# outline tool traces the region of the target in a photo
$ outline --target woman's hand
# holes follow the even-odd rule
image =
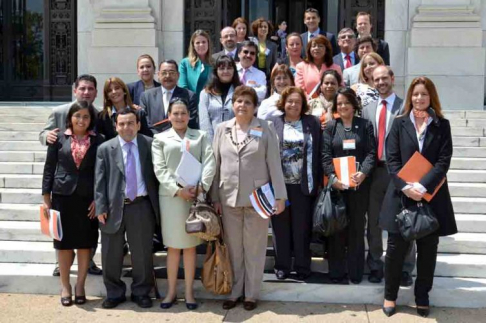
[[[99,214],[97,217],[99,222],[103,224],[106,224],[107,213],[101,213],[103,214]]]
[[[344,184],[339,180],[336,181],[336,182],[332,184],[332,188],[339,190],[345,190]]]
[[[409,198],[414,200],[418,202],[423,198],[424,193],[422,193],[416,189],[412,187],[405,190],[403,190],[403,193]]]
[[[213,205],[215,210],[217,214],[222,215],[222,204],[219,202],[213,202]]]
[[[357,172],[357,173],[351,175],[351,178],[354,183],[358,186],[365,180],[366,176],[365,174],[361,172]]]
[[[43,197],[43,201],[44,215],[48,220],[50,216],[49,213],[49,212],[52,207],[51,197],[50,194],[44,194]]]
[[[88,209],[88,212],[89,210],[88,216],[90,219],[94,219],[95,217],[95,202],[93,201],[90,205]]]
[[[138,105],[134,104],[132,106],[135,110],[139,110],[142,108]]]
[[[281,213],[285,210],[285,200],[283,199],[277,199],[275,202],[274,207],[275,215],[277,215]]]
[[[191,186],[187,186],[183,188],[182,188],[177,191],[177,196],[187,201],[191,201],[190,200],[195,198],[195,187]]]

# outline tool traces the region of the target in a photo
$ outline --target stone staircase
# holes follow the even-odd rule
[[[38,219],[41,200],[40,189],[46,150],[38,141],[38,136],[52,108],[34,107],[0,107],[0,292],[17,293],[59,294],[59,278],[51,276],[55,260],[55,253],[51,241],[41,234]],[[454,154],[448,177],[459,233],[453,236],[441,238],[434,287],[431,296],[431,303],[436,306],[461,307],[486,307],[486,111],[447,111],[446,116],[451,122],[453,134]],[[359,285],[337,285],[323,284],[318,275],[307,283],[290,280],[282,282],[276,280],[274,274],[265,274],[261,298],[265,300],[335,303],[357,303],[382,304],[383,284],[369,284],[366,279]],[[105,292],[101,277],[89,276],[87,282],[88,295],[103,296]],[[398,302],[402,304],[414,304],[413,288],[402,288]],[[320,258],[313,258],[312,269],[316,272],[327,272],[327,263]],[[219,298],[206,292],[200,282],[195,281],[196,298]],[[266,269],[271,270],[273,266],[270,233]],[[158,253],[154,256],[156,266],[165,266],[165,253]],[[166,280],[159,279],[159,289],[165,292]],[[94,260],[101,265],[100,247]],[[202,264],[203,254],[199,254],[197,263]],[[128,267],[131,261],[127,255],[125,262]],[[76,269],[74,265],[72,275],[76,276]]]

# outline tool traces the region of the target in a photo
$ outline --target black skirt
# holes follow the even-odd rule
[[[96,247],[98,242],[98,218],[90,219],[88,216],[88,209],[93,200],[92,198],[78,195],[76,192],[69,196],[66,196],[54,194],[52,196],[52,208],[59,211],[61,214],[61,220],[63,232],[63,237],[62,241],[54,240],[54,248],[59,250],[80,249],[90,249]]]

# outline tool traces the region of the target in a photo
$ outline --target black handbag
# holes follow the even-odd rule
[[[402,211],[396,215],[396,221],[401,235],[405,241],[411,241],[419,239],[428,235],[439,229],[439,223],[430,206],[427,202],[417,202],[407,207],[404,206],[402,195]]]
[[[339,190],[332,189],[332,179],[330,179],[328,185],[320,191],[319,195],[314,205],[313,216],[313,225],[312,229],[314,234],[321,235],[328,237],[333,235],[343,230],[348,225],[349,221],[346,211],[344,200]]]

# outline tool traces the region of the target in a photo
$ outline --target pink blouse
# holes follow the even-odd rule
[[[94,131],[89,131],[83,138],[79,139],[78,138],[77,136],[73,135],[71,129],[67,129],[64,134],[71,136],[71,148],[72,156],[74,160],[76,166],[79,170],[79,168],[84,157],[90,146],[90,135],[94,135]]]
[[[304,61],[297,64],[296,66],[295,85],[303,89],[308,97],[313,90],[320,82],[322,75],[326,70],[333,69],[337,71],[342,77],[342,72],[340,66],[336,64],[332,64],[329,68],[324,63],[321,67],[321,70],[319,71],[316,65]]]

